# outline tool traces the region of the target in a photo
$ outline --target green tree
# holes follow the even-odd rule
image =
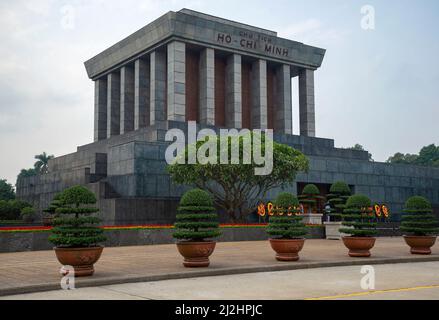
[[[338,230],[342,233],[345,233],[355,237],[368,237],[372,236],[376,234],[376,224],[374,215],[371,208],[371,200],[367,196],[361,195],[354,195],[349,197],[344,208],[342,216],[343,220],[342,225],[345,227]],[[345,228],[347,227],[354,227],[352,228]]]
[[[37,170],[34,168],[31,168],[27,169],[22,169],[17,177],[17,180],[19,180],[23,178],[35,176],[38,174]]]
[[[417,165],[428,166],[439,167],[439,146],[432,144],[422,148],[418,154],[404,154],[400,152],[396,153],[387,160],[387,163],[400,164],[412,164]]]
[[[306,226],[302,222],[302,217],[296,214],[300,213],[299,205],[299,201],[296,197],[289,193],[280,193],[275,201],[276,208],[275,215],[269,217],[269,224],[267,228],[267,232],[270,236],[277,237],[281,239],[295,239],[304,237],[307,233]]]
[[[437,219],[433,212],[431,203],[425,198],[420,196],[413,196],[407,200],[404,209],[404,214],[402,217],[401,230],[417,236],[422,236],[435,235],[439,233],[439,224]]]
[[[93,206],[97,201],[95,195],[85,187],[81,186],[74,186],[63,191],[60,196],[60,202],[63,206],[56,209],[56,213],[67,217],[55,218],[53,222],[54,227],[52,233],[48,240],[59,247],[68,247],[72,248],[79,247],[94,247],[107,239],[103,234],[103,229],[94,226],[102,221],[99,218],[88,215],[99,211],[99,209]]]
[[[173,234],[173,238],[191,241],[202,241],[209,238],[213,238],[220,235],[218,217],[211,195],[206,191],[198,189],[194,189],[185,193],[181,199],[176,217],[175,230],[176,230]]]
[[[286,145],[273,142],[273,169],[270,175],[255,175],[255,168],[263,167],[255,163],[253,156],[249,164],[244,164],[244,155],[253,154],[253,144],[249,143],[251,150],[244,151],[244,145],[255,138],[254,134],[239,137],[239,159],[238,164],[231,164],[232,136],[228,140],[228,164],[221,164],[220,140],[215,137],[207,137],[208,141],[212,140],[218,151],[214,156],[217,164],[200,164],[197,158],[196,164],[188,164],[188,149],[196,146],[187,147],[183,155],[184,164],[174,163],[169,165],[167,169],[173,181],[178,184],[192,185],[209,192],[213,195],[216,205],[227,213],[232,221],[246,221],[248,215],[256,210],[258,203],[266,198],[267,192],[274,188],[281,188],[292,184],[298,171],[307,171],[309,167],[309,161],[302,153]],[[205,141],[201,141],[196,144],[197,152],[204,147]],[[262,154],[265,154],[265,139],[262,134]]]
[[[0,179],[0,200],[6,200],[6,201],[15,199],[15,191],[12,185],[7,182],[8,181],[4,179]]]
[[[48,173],[49,169],[48,162],[55,157],[52,155],[47,155],[47,153],[45,152],[41,153],[43,154],[35,155],[35,159],[37,160],[34,165],[35,169],[38,173],[43,174]]]
[[[317,208],[318,201],[323,198],[320,196],[320,192],[317,186],[313,184],[307,184],[304,188],[301,195],[298,197],[301,204],[305,206],[305,210],[308,209],[308,213],[315,213]]]
[[[395,153],[395,155],[388,158],[387,163],[400,164],[415,164],[418,158],[418,155],[408,154],[404,154],[397,152],[399,153]]]
[[[330,188],[330,192],[327,196],[328,201],[330,205],[330,215],[331,221],[340,221],[342,218],[342,214],[348,199],[351,195],[351,191],[349,187],[344,181],[338,181],[332,184]]]
[[[439,146],[434,145],[436,144],[431,144],[431,145],[423,147],[420,151],[416,163],[421,165],[432,166],[435,162],[439,160]]]
[[[358,144],[356,144],[352,147],[351,147],[347,149],[352,150],[363,151],[368,152],[368,155],[369,161],[374,161],[374,160],[371,153],[366,150],[365,149],[363,146],[357,143]]]

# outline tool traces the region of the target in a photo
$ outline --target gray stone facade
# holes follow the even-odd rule
[[[202,50],[200,60],[200,84],[199,105],[200,123],[208,125],[215,125],[215,99],[214,101],[215,93],[215,54],[214,50],[210,48],[205,48],[207,49]]]
[[[185,43],[174,41],[167,45],[168,62],[167,67],[167,118],[171,121],[186,121],[186,82],[185,59]]]
[[[173,128],[187,129],[186,116],[188,108],[197,111],[199,128],[207,127],[219,130],[221,126],[216,126],[216,109],[217,77],[221,70],[215,70],[217,57],[224,60],[224,126],[230,128],[241,128],[243,124],[243,64],[251,65],[251,80],[250,119],[252,128],[267,128],[268,65],[274,69],[274,108],[272,115],[275,140],[300,150],[310,158],[311,166],[309,173],[298,175],[295,183],[286,190],[297,193],[297,183],[311,183],[330,184],[341,179],[353,186],[355,192],[367,194],[374,202],[389,204],[394,220],[399,220],[403,204],[408,197],[418,194],[425,196],[431,201],[439,215],[439,169],[369,162],[367,152],[335,148],[333,139],[316,138],[314,88],[314,77],[323,60],[325,50],[278,37],[276,32],[262,29],[184,9],[178,12],[170,12],[85,63],[89,77],[95,82],[95,119],[94,142],[77,148],[76,152],[50,160],[48,174],[22,179],[17,182],[17,196],[33,203],[40,210],[46,208],[55,194],[72,185],[86,185],[97,194],[100,214],[106,224],[168,223],[173,221],[178,200],[187,188],[173,184],[166,172],[165,151],[169,143],[165,141],[166,131]],[[186,105],[188,92],[186,57],[188,48],[199,52],[199,63],[192,67],[191,87],[198,94],[197,107]],[[293,135],[291,80],[299,76],[300,136]],[[267,197],[272,199],[279,190],[273,190]]]
[[[173,184],[166,172],[165,151],[169,143],[164,141],[165,132],[170,128],[186,129],[186,124],[179,122],[164,122],[159,125],[143,128],[128,134],[117,136],[80,147],[75,153],[53,159],[50,163],[51,173],[19,180],[17,187],[18,198],[33,202],[40,209],[46,208],[55,194],[70,186],[78,184],[86,185],[98,195],[99,200],[100,214],[106,224],[169,223],[173,219],[179,198],[187,188]],[[375,202],[388,204],[391,211],[393,220],[398,220],[404,203],[407,198],[417,194],[426,196],[433,204],[439,214],[439,169],[406,165],[395,165],[368,161],[368,152],[334,148],[334,140],[302,136],[275,134],[275,140],[289,145],[305,153],[310,159],[310,171],[306,174],[299,174],[295,182],[330,184],[339,180],[345,181],[354,187],[354,192],[366,194]],[[297,184],[295,183],[286,190],[297,194]],[[280,190],[273,190],[266,199],[273,199]]]
[[[268,129],[267,122],[267,81],[267,65],[265,60],[259,59],[253,63],[252,70],[252,110],[251,127],[257,129]]]
[[[242,93],[241,95],[242,86],[241,79],[242,81],[241,55],[233,54],[228,57],[227,61],[226,70],[226,88],[225,92],[226,98],[226,126],[230,128],[242,128]]]

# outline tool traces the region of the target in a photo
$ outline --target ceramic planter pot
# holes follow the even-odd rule
[[[81,248],[54,248],[58,261],[64,266],[72,266],[75,271],[75,277],[91,276],[94,272],[94,265],[99,259],[103,251],[104,247],[100,246],[99,247]],[[64,276],[68,273],[62,270],[61,272]]]
[[[429,255],[433,252],[431,252],[431,247],[435,244],[436,240],[436,236],[404,236],[405,242],[411,247],[410,252],[413,254]]]
[[[302,250],[304,245],[305,239],[269,239],[272,248],[276,253],[276,259],[279,261],[298,261],[299,257],[298,253]]]
[[[342,237],[343,242],[345,246],[349,249],[349,256],[352,257],[370,257],[371,255],[370,250],[374,247],[376,240],[376,238],[372,237],[350,237],[346,236],[348,237]]]
[[[213,252],[216,246],[216,242],[178,242],[177,246],[179,253],[184,257],[183,266],[193,268],[200,267],[208,267],[210,263],[209,258]]]

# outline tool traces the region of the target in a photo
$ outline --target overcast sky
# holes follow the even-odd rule
[[[104,0],[0,0],[0,145],[1,155],[0,178],[6,178],[14,185],[19,169],[33,167],[33,156],[44,151],[57,156],[76,151],[76,146],[93,142],[93,82],[87,78],[83,62],[167,12],[171,10],[176,11],[184,7],[276,31],[280,36],[328,49],[322,67],[316,74],[316,127],[318,137],[334,138],[337,147],[347,147],[360,143],[373,154],[375,160],[384,161],[396,152],[415,153],[424,145],[439,142],[439,0],[329,1],[325,0],[201,1],[126,0],[122,1]],[[372,4],[376,11],[375,30],[361,29],[361,7]],[[294,98],[295,133],[299,132],[297,94]]]

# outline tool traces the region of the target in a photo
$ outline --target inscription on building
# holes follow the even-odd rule
[[[261,34],[242,31],[235,35],[224,33],[219,32],[215,34],[215,41],[219,44],[241,49],[258,51],[264,54],[281,57],[289,57],[289,49],[287,48],[276,45],[271,37]]]

